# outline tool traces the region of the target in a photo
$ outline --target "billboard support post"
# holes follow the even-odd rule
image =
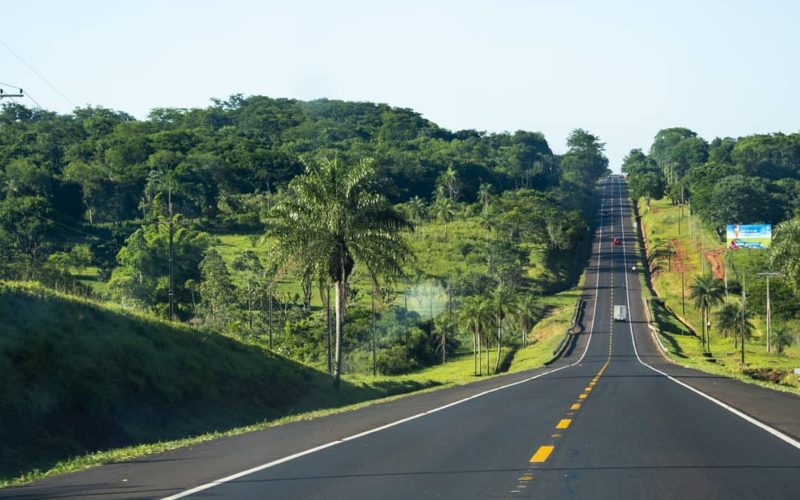
[[[771,354],[771,329],[771,311],[770,288],[770,277],[780,276],[780,273],[772,272],[763,272],[758,274],[758,276],[766,277],[766,311],[767,321],[766,319],[767,327],[767,352]]]

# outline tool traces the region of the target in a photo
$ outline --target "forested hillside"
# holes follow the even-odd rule
[[[640,208],[655,289],[667,304],[686,318],[700,336],[700,348],[708,358],[712,353],[731,362],[752,364],[756,367],[746,373],[758,378],[797,384],[790,372],[796,364],[798,329],[800,325],[800,174],[800,134],[762,134],[736,138],[716,138],[709,142],[684,127],[660,130],[647,154],[635,149],[625,158],[622,169],[628,176],[632,198],[643,202]],[[767,249],[732,249],[726,242],[727,224],[773,224],[773,245]],[[769,279],[770,315],[767,310],[767,274]]]
[[[0,114],[0,279],[39,281],[56,289],[104,299],[201,328],[252,340],[306,362],[330,368],[335,278],[293,265],[310,256],[306,253],[278,263],[287,242],[274,233],[281,223],[280,210],[299,196],[292,181],[319,171],[326,162],[346,172],[368,163],[366,191],[379,194],[386,207],[406,222],[398,226],[405,262],[391,274],[353,260],[353,277],[343,298],[348,308],[344,368],[398,373],[445,358],[471,337],[486,349],[509,342],[524,343],[527,332],[543,311],[535,296],[566,287],[579,274],[593,183],[608,170],[600,139],[580,129],[572,132],[566,155],[555,156],[543,135],[536,132],[495,133],[445,130],[411,110],[381,104],[320,100],[310,102],[237,95],[203,109],[156,109],[144,120],[106,108],[79,108],[67,116],[9,103]],[[463,304],[483,300],[483,322],[470,330],[457,314]],[[504,296],[491,295],[499,286]]]

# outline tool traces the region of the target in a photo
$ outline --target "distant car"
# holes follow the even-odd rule
[[[619,238],[617,237],[613,237],[612,242],[613,245],[615,246],[619,246],[620,244],[621,243]]]

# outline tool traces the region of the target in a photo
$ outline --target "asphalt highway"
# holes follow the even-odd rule
[[[634,231],[626,186],[620,176],[611,176],[598,185],[601,203],[584,292],[586,303],[581,332],[563,358],[546,368],[425,395],[414,396],[383,405],[202,445],[122,464],[115,464],[0,492],[0,497],[23,498],[253,498],[386,499],[431,498],[724,499],[747,498],[800,498],[800,398],[672,366],[661,357],[647,324],[635,262]],[[626,305],[630,321],[613,322],[613,305]],[[612,245],[612,237],[620,237],[620,246]]]

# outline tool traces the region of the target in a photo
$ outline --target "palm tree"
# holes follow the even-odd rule
[[[497,357],[495,365],[495,373],[499,371],[501,354],[502,338],[502,330],[504,321],[518,314],[520,309],[518,299],[514,289],[501,283],[493,292],[491,298],[491,303],[495,321],[497,345]]]
[[[723,306],[716,314],[717,321],[719,330],[724,336],[733,335],[736,348],[738,341],[749,338],[754,329],[754,325],[749,319],[745,310],[744,324],[742,320],[742,309],[738,304],[728,303]]]
[[[338,390],[341,376],[342,342],[350,277],[357,263],[363,263],[376,286],[379,275],[386,277],[402,276],[404,267],[414,257],[400,231],[410,227],[406,218],[399,214],[379,191],[372,162],[366,159],[352,166],[345,166],[337,158],[330,160],[324,159],[316,165],[308,165],[305,173],[292,180],[289,185],[289,194],[274,208],[268,231],[278,242],[274,259],[283,267],[304,267],[309,262],[317,269],[313,274],[326,273],[335,287],[335,329],[334,384]]]
[[[464,323],[464,327],[472,333],[473,345],[474,372],[477,376],[482,374],[481,354],[484,339],[493,319],[491,315],[490,308],[491,304],[481,296],[471,296],[466,299],[461,309],[461,318]],[[487,360],[487,374],[488,372],[488,358]]]
[[[425,201],[418,196],[414,196],[408,201],[407,205],[407,209],[409,218],[414,225],[418,226],[423,219],[425,215],[426,209]]]
[[[491,202],[492,195],[491,193],[492,185],[488,183],[481,183],[478,190],[478,201],[482,203],[483,207],[483,213],[487,213]]]
[[[441,174],[440,181],[441,185],[447,190],[449,199],[454,203],[457,201],[460,190],[460,184],[456,172],[451,165],[446,171]]]
[[[786,277],[789,284],[797,295],[800,296],[800,216],[776,225],[773,236],[773,243],[771,249],[771,262],[773,266]]]
[[[442,364],[445,364],[447,360],[447,353],[453,350],[453,343],[456,331],[456,325],[453,319],[448,314],[442,314],[435,319],[434,323],[437,334],[436,345],[436,351],[441,357]]]
[[[441,196],[434,201],[434,210],[437,219],[443,222],[445,231],[444,235],[446,241],[448,238],[448,222],[452,221],[455,216],[456,210],[455,204],[449,197]]]
[[[772,342],[775,347],[778,354],[782,354],[785,348],[793,345],[796,341],[795,336],[785,327],[783,326],[776,329],[773,333]]]
[[[708,329],[710,309],[714,306],[719,304],[723,301],[724,293],[724,287],[721,280],[715,279],[712,275],[708,274],[707,275],[697,276],[690,288],[690,297],[694,300],[696,308],[701,310],[703,326],[702,330],[703,334],[702,342],[705,352],[710,352],[710,338]]]

